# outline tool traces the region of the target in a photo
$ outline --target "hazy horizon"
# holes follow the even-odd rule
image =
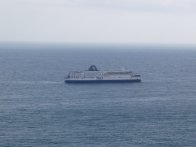
[[[92,43],[58,43],[34,42],[0,42],[0,50],[3,49],[27,49],[47,49],[54,50],[58,49],[69,50],[89,50],[89,49],[93,51],[100,50],[104,50],[108,51],[113,50],[113,51],[118,50],[122,50],[120,51],[127,50],[194,50],[195,52],[196,48],[196,45],[192,45],[168,44],[112,44],[96,43],[98,44]]]

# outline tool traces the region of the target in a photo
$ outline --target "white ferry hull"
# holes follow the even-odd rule
[[[69,73],[65,80],[65,83],[126,83],[141,82],[141,78],[140,75],[136,75],[134,74],[130,71],[99,71],[96,67],[95,65],[91,65],[89,69],[86,71],[81,71],[69,72]]]

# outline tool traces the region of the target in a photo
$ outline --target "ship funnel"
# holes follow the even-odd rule
[[[88,70],[89,71],[98,71],[97,67],[95,65],[91,65]]]

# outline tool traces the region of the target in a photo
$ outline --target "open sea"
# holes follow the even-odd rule
[[[158,48],[143,47],[143,48],[132,47],[124,49],[120,48],[110,49],[102,47],[91,48],[66,46],[62,47],[48,46],[35,48],[23,47],[12,48],[0,46],[0,147],[196,147],[196,50],[186,49],[178,49],[178,47],[166,48],[162,47]],[[96,65],[101,70],[112,70],[124,68],[129,69],[142,76],[142,83],[112,84],[64,84],[64,78],[69,71],[86,70],[92,64]]]

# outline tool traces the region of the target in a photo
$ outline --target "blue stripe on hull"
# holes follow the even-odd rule
[[[141,80],[137,79],[139,80],[65,80],[65,83],[128,83],[141,82]]]

